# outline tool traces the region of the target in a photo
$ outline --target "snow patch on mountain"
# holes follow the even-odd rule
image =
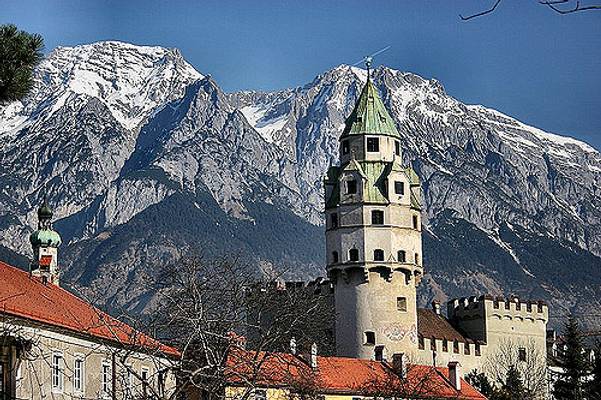
[[[36,83],[30,96],[20,102],[16,102],[0,109],[0,115],[4,123],[0,127],[0,135],[13,133],[27,126],[31,116],[44,112],[48,118],[61,107],[66,99],[73,94],[100,99],[109,109],[117,121],[127,129],[135,129],[146,118],[152,110],[170,100],[184,95],[180,88],[204,77],[185,61],[177,49],[168,49],[156,46],[138,46],[126,43],[113,41],[106,41],[72,47],[58,47],[39,65],[35,72]]]
[[[284,128],[288,120],[287,115],[282,115],[271,118],[265,114],[270,110],[262,106],[248,106],[240,109],[240,110],[248,121],[261,135],[264,139],[270,143],[274,143],[276,139],[275,139],[274,134],[278,132]]]

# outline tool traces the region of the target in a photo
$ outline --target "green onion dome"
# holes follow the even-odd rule
[[[47,219],[51,219],[53,215],[52,211],[46,203],[44,200],[44,204],[38,209],[38,217],[40,220]]]
[[[55,231],[51,229],[40,229],[30,234],[30,241],[33,246],[41,246],[58,247],[62,242],[60,235]]]

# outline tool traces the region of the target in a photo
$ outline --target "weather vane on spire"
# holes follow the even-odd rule
[[[366,56],[362,59],[351,66],[355,66],[361,63],[364,63],[367,69],[367,74],[369,79],[370,75],[370,70],[372,65],[373,59],[375,56],[380,54],[389,49],[391,46],[389,45],[368,56]]]

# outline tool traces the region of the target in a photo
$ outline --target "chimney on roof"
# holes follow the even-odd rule
[[[449,379],[452,385],[456,390],[460,391],[461,389],[461,366],[459,362],[457,361],[450,361],[448,364],[449,375]]]
[[[406,357],[404,353],[395,353],[392,357],[392,367],[394,372],[402,379],[406,378],[407,374],[407,362]]]
[[[432,302],[432,308],[435,313],[435,314],[440,315],[441,313],[441,304],[439,301],[435,300],[433,301]]]
[[[298,354],[297,353],[297,345],[295,337],[292,337],[290,340],[289,346],[290,348],[290,353],[294,355]]]
[[[310,364],[311,368],[316,369],[317,367],[317,345],[315,342],[311,345],[310,360]]]

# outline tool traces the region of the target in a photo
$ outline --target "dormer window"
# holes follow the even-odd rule
[[[404,182],[399,181],[395,181],[394,184],[394,186],[395,194],[400,195],[404,195]]]
[[[346,181],[346,193],[349,194],[356,194],[357,192],[357,184],[356,180],[350,180]]]
[[[379,138],[367,138],[367,152],[379,152]]]
[[[377,114],[379,114],[379,118],[381,123],[386,123],[386,117],[380,113]]]

